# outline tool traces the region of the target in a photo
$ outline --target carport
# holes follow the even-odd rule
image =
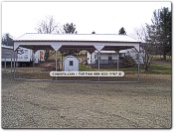
[[[98,70],[100,70],[100,51],[103,50],[115,50],[117,55],[119,56],[119,51],[122,50],[133,48],[137,51],[139,57],[139,46],[140,42],[135,40],[132,38],[126,35],[105,34],[43,34],[31,33],[27,33],[14,40],[14,53],[15,53],[18,47],[23,47],[28,48],[33,50],[33,52],[37,51],[38,50],[54,50],[56,53],[56,72],[57,70],[57,53],[58,51],[62,52],[66,50],[71,50],[75,49],[82,50],[86,50],[90,53],[93,53],[96,49],[98,52]],[[138,62],[138,70],[137,68],[138,76],[138,82],[139,80],[140,69],[140,65]],[[119,71],[119,58],[116,67],[117,71]],[[16,67],[14,66],[14,79],[16,79],[15,75],[16,73]],[[17,57],[14,62],[14,64],[17,59]],[[33,62],[33,66],[34,68],[34,64]]]

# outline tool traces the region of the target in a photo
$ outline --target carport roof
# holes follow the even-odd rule
[[[138,41],[126,35],[107,34],[45,34],[31,33],[27,33],[14,40],[14,42],[29,42],[36,41],[40,42],[45,41],[56,41],[73,42],[113,42],[136,43],[140,43],[140,41]]]

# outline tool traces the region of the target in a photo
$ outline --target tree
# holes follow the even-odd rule
[[[148,26],[154,27],[154,29],[156,40],[157,41],[156,44],[156,50],[159,51],[160,57],[162,53],[163,57],[163,60],[166,61],[166,55],[169,54],[171,55],[172,37],[172,24],[171,20],[172,22],[171,12],[168,8],[164,7],[164,8],[156,10],[153,13],[152,24]]]
[[[119,35],[126,35],[126,32],[123,26],[119,31]]]
[[[54,16],[47,16],[45,20],[43,20],[40,22],[39,23],[37,28],[35,28],[38,33],[45,34],[59,33],[58,28],[58,24],[56,23],[54,18],[52,17]]]
[[[35,28],[38,33],[45,34],[59,33],[59,31],[58,24],[56,23],[54,18],[52,17],[54,16],[47,16],[45,20],[43,20],[40,22],[39,23],[37,28]],[[48,49],[46,51],[45,49],[45,54],[44,58],[45,56],[45,61],[47,61],[49,57],[55,53],[55,51],[51,51]]]
[[[150,25],[146,25],[146,27],[142,26],[141,28],[137,29],[136,28],[136,33],[138,37],[138,39],[142,42],[140,46],[140,54],[138,54],[142,57],[143,61],[143,65],[142,63],[144,71],[147,72],[151,64],[154,54],[155,50],[155,46],[156,38],[152,36],[155,36],[151,34],[153,34],[153,32],[154,28],[150,27],[148,26]]]
[[[96,34],[95,30],[94,32],[93,30],[92,34]]]
[[[72,23],[68,24],[70,23],[67,23],[63,25],[63,27],[64,33],[69,34],[77,34],[76,27],[76,25]]]
[[[65,34],[77,34],[76,27],[76,25],[72,23],[68,24],[70,23],[67,23],[63,25],[63,29]],[[63,55],[75,55],[79,53],[79,50],[73,49],[75,50],[70,49],[72,50],[68,50],[62,51]]]
[[[5,33],[2,37],[1,43],[4,45],[11,46],[13,46],[13,41],[12,37],[9,33]]]

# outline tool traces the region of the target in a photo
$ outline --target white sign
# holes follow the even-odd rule
[[[125,75],[123,71],[51,71],[50,74],[51,77],[123,77]]]

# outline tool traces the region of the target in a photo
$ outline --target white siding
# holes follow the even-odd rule
[[[63,64],[63,70],[66,71],[79,71],[79,61],[76,57],[69,55],[71,56],[68,56],[64,59]],[[70,62],[72,62],[72,65],[70,65]]]

